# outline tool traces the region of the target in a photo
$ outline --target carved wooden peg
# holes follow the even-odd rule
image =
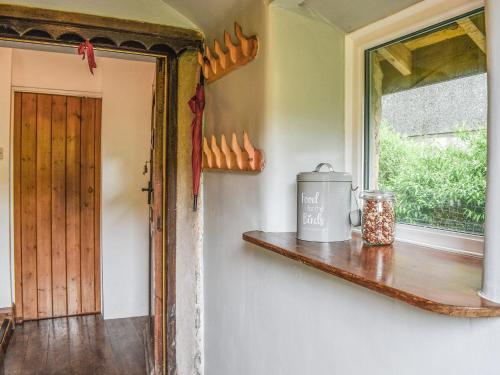
[[[244,148],[248,155],[248,161],[252,169],[255,169],[256,163],[255,165],[256,158],[255,153],[256,155],[255,150],[253,146],[250,142],[248,136],[249,135],[245,132],[244,131],[243,138],[243,142]]]
[[[214,160],[212,152],[208,144],[206,137],[203,138],[203,143],[204,161],[203,159],[204,164],[211,168],[214,166],[213,163]]]
[[[238,39],[240,43],[243,56],[247,56],[249,55],[251,46],[250,47],[250,42],[243,34],[241,26],[237,23],[235,21],[234,29],[235,27],[235,34]]]
[[[237,55],[237,51],[238,53],[236,46],[233,44],[232,39],[230,35],[227,31],[224,31],[224,42],[226,47],[229,51],[229,56],[232,63],[236,63]]]
[[[198,51],[198,63],[200,64],[203,76],[207,76],[209,73],[209,69],[211,69],[210,64],[205,64],[205,59],[202,53]]]
[[[229,147],[227,143],[224,133],[221,137],[221,148],[223,155],[224,153],[225,161],[226,165],[228,169],[233,169],[233,168],[236,164],[236,159],[234,154]]]
[[[240,147],[238,143],[237,138],[235,133],[233,133],[232,136],[231,147],[233,152],[234,152],[236,159],[236,163],[238,167],[240,170],[244,170],[248,165],[248,159],[247,155],[244,155],[244,153]]]
[[[224,69],[227,67],[226,60],[227,62],[227,58],[224,52],[223,51],[221,46],[218,40],[214,40],[214,50],[218,57],[221,68]]]
[[[241,26],[235,22],[235,33],[239,43],[235,45],[230,35],[224,30],[224,42],[227,53],[219,42],[215,39],[214,44],[215,55],[213,55],[209,47],[205,45],[205,59],[198,58],[198,63],[203,67],[202,71],[207,83],[211,83],[227,74],[233,70],[241,66],[246,64],[255,58],[258,50],[258,40],[256,36],[246,37],[243,33]]]
[[[217,59],[213,56],[212,55],[211,51],[207,45],[205,48],[205,54],[207,59],[208,59],[211,70],[213,74],[217,74]]]
[[[211,149],[215,159],[215,164],[217,168],[222,169],[220,168],[225,168],[225,164],[223,161],[222,153],[217,144],[216,139],[214,135],[212,135],[211,142]]]

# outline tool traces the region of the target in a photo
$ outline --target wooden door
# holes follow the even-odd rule
[[[101,306],[100,265],[100,167],[101,99],[80,97],[16,92],[14,96],[14,242],[16,319],[29,320],[100,312]]]

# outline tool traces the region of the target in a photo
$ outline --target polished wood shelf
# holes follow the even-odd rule
[[[483,299],[477,293],[481,285],[482,269],[482,258],[459,254],[396,241],[392,246],[374,247],[364,246],[358,234],[350,241],[327,243],[318,243],[296,240],[296,233],[269,233],[258,231],[243,233],[244,240],[289,258],[385,295],[429,311],[452,316],[473,318],[500,316],[500,306]]]

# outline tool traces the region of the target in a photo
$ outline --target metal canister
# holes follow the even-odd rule
[[[347,173],[335,172],[332,166],[327,163],[320,163],[313,172],[302,172],[297,175],[297,238],[301,240],[319,242],[345,241],[351,239],[351,227],[349,217],[351,209],[351,197],[352,175]],[[322,167],[328,167],[328,172],[321,172]]]

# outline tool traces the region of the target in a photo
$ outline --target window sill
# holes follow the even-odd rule
[[[396,226],[396,240],[403,242],[432,248],[436,250],[441,250],[450,252],[454,252],[477,257],[483,257],[484,243],[484,237],[479,235],[470,234],[443,230],[414,225],[410,225],[398,223]],[[361,231],[360,226],[352,230],[360,235]]]
[[[378,247],[365,247],[356,233],[350,241],[327,243],[316,243],[297,240],[296,233],[269,233],[258,231],[243,233],[244,240],[312,267],[414,306],[433,312],[452,316],[473,318],[500,316],[500,306],[483,299],[477,293],[481,285],[482,269],[482,262],[480,258],[462,254],[450,253],[427,247],[396,241],[392,246]]]

